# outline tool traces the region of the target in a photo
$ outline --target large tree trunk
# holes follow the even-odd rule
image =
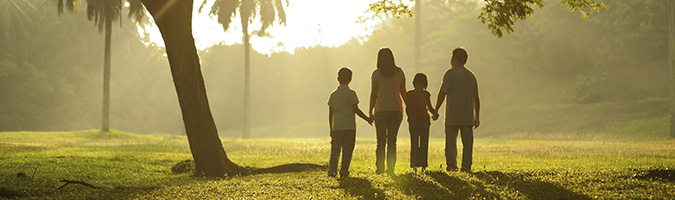
[[[195,176],[207,176],[212,177],[238,174],[244,169],[230,161],[225,152],[218,136],[217,131],[209,106],[199,61],[192,33],[191,25],[193,0],[141,0],[153,17],[161,33],[166,46],[166,50],[185,126],[186,132],[196,169]]]
[[[668,11],[668,47],[669,51],[668,58],[671,77],[670,77],[671,109],[670,114],[671,112],[671,116],[670,137],[675,140],[675,2],[669,0],[667,1]]]
[[[112,26],[111,28],[112,20],[112,6],[106,6],[104,11],[110,18],[104,18],[105,24],[105,42],[104,59],[103,82],[103,89],[102,112],[102,131],[109,132],[110,128],[109,124],[110,108],[110,84],[111,62],[111,38]]]

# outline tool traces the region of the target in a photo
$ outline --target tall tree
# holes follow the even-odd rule
[[[250,137],[250,36],[249,27],[258,13],[260,16],[260,21],[262,25],[259,30],[252,32],[259,36],[265,36],[267,28],[271,26],[276,21],[285,25],[286,19],[284,8],[281,0],[215,0],[210,12],[210,15],[218,16],[218,22],[222,25],[225,32],[228,31],[231,21],[238,9],[242,27],[245,57],[244,60],[244,95],[243,138],[246,139]],[[199,10],[201,10],[208,0],[204,0]]]
[[[120,13],[123,6],[122,0],[87,0],[87,18],[91,21],[93,20],[100,32],[105,31],[104,63],[103,78],[102,118],[101,130],[108,133],[110,129],[109,119],[110,113],[110,85],[111,57],[110,53],[111,45],[112,23],[119,18],[121,21],[121,17]],[[143,8],[140,0],[127,0],[130,6],[129,11],[129,16],[134,18],[137,22],[140,22],[144,15]],[[71,13],[76,12],[81,0],[56,0],[60,16],[64,10],[64,4]]]
[[[226,175],[236,175],[246,170],[230,161],[225,152],[217,132],[216,126],[211,113],[201,70],[199,60],[192,33],[192,16],[193,0],[141,0],[152,16],[161,33],[166,46],[166,50],[184,122],[189,144],[195,163],[195,176],[203,176],[216,177]]]
[[[222,176],[226,174],[231,175],[238,174],[245,171],[245,169],[231,162],[224,151],[221,141],[217,134],[217,130],[209,106],[207,96],[192,32],[192,16],[193,0],[127,0],[129,4],[129,15],[139,22],[145,12],[144,6],[149,11],[161,33],[166,46],[166,50],[183,118],[186,133],[195,164],[195,175],[215,177]],[[88,0],[87,13],[90,19],[94,19],[99,28],[103,26],[106,19],[111,21],[119,16],[122,5],[121,0]],[[58,9],[61,13],[65,5],[71,12],[75,12],[80,0],[56,0],[58,4]],[[107,12],[102,6],[109,4],[118,6],[111,6],[112,10]],[[107,17],[106,13],[113,12],[112,17]]]

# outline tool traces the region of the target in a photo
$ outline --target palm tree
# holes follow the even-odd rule
[[[235,13],[238,7],[242,27],[245,56],[244,85],[244,109],[243,138],[246,139],[250,137],[250,37],[249,26],[255,18],[258,13],[260,16],[260,20],[262,24],[260,30],[254,31],[258,36],[262,36],[266,35],[265,30],[272,25],[276,21],[285,25],[286,21],[286,17],[282,1],[280,0],[215,0],[210,12],[210,15],[218,16],[218,21],[223,27],[224,31],[227,31],[231,22],[231,18],[235,16]],[[200,11],[207,2],[207,0],[203,1]]]
[[[120,13],[123,6],[122,0],[87,0],[87,16],[90,21],[94,21],[100,32],[105,31],[104,69],[103,78],[103,91],[102,114],[102,126],[101,130],[108,133],[110,129],[109,121],[110,101],[110,55],[112,26],[112,22],[119,18],[121,21],[121,17]],[[141,0],[126,0],[129,4],[129,16],[134,18],[136,22],[140,23],[145,14]],[[57,1],[58,11],[61,16],[64,10],[64,4],[71,13],[76,12],[81,0],[54,0]]]

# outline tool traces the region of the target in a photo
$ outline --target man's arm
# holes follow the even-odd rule
[[[443,91],[439,91],[437,99],[437,101],[436,105],[434,109],[437,111],[438,111],[440,107],[443,103],[445,99],[446,93]]]
[[[360,117],[366,121],[371,125],[372,125],[372,119],[364,114],[360,109],[358,106],[358,104],[354,104],[352,107],[354,112]]]
[[[376,103],[377,99],[377,95],[379,92],[379,88],[376,82],[373,80],[371,84],[371,89],[369,109],[369,117],[372,118],[373,118],[374,114],[373,113],[374,107]]]
[[[479,116],[480,110],[480,101],[478,95],[476,95],[476,97],[474,99],[474,109],[475,113],[474,122],[474,129],[476,129],[480,124]]]
[[[333,122],[333,118],[334,112],[332,107],[329,107],[329,122],[330,136],[332,137]]]
[[[439,119],[438,118],[438,114],[437,110],[433,108],[431,103],[430,99],[428,99],[427,104],[426,106],[433,115],[432,119],[435,120]]]

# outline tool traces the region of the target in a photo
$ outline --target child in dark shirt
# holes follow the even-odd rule
[[[410,157],[411,161],[410,165],[414,172],[416,171],[419,166],[423,172],[428,165],[428,151],[429,137],[430,117],[428,113],[429,111],[433,114],[433,118],[437,120],[438,114],[433,108],[430,101],[431,94],[426,90],[428,83],[426,75],[422,73],[417,73],[413,79],[413,83],[414,89],[407,92],[406,112],[408,117],[410,135],[411,145],[411,152]]]

